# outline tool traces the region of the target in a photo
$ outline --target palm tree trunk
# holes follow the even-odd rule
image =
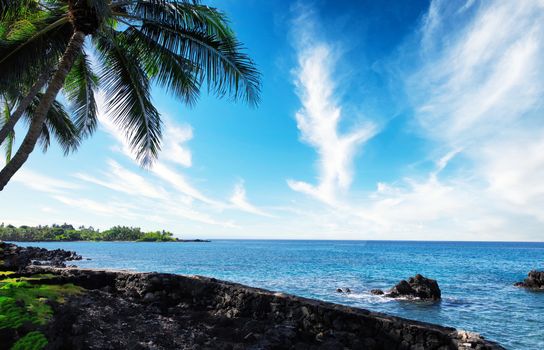
[[[62,87],[67,76],[83,46],[85,35],[82,31],[76,31],[72,36],[64,53],[59,63],[58,69],[51,79],[46,90],[35,111],[28,131],[22,143],[17,152],[10,162],[0,171],[0,192],[12,177],[22,166],[26,161],[33,150],[41,132],[46,116],[59,91]]]
[[[27,95],[23,99],[19,104],[17,108],[10,117],[8,122],[0,129],[0,145],[4,142],[7,137],[13,130],[16,124],[27,108],[38,93],[46,84],[50,74],[49,71],[42,74],[31,88]]]

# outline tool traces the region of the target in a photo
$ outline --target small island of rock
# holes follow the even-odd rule
[[[524,281],[515,283],[515,286],[521,287],[538,290],[544,290],[544,271],[541,271],[533,270],[529,272],[528,276]]]
[[[420,274],[417,274],[413,277],[411,277],[407,280],[403,280],[393,287],[389,292],[385,293],[379,289],[372,289],[370,292],[375,295],[384,295],[385,297],[396,298],[403,298],[427,300],[441,300],[441,291],[436,280],[430,279],[425,277]]]

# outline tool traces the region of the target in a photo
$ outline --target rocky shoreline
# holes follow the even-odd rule
[[[503,349],[500,345],[486,340],[476,334],[422,322],[413,321],[360,309],[270,291],[204,277],[156,273],[138,273],[126,271],[100,270],[29,265],[15,267],[12,263],[9,279],[26,283],[25,288],[36,286],[63,286],[63,298],[50,298],[47,302],[52,311],[46,322],[36,323],[28,322],[13,328],[0,328],[0,349],[9,349],[33,332],[41,333],[47,341],[46,349],[302,349]],[[0,249],[0,260],[8,261],[15,249],[5,243]]]

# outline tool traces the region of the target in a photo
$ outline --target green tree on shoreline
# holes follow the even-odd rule
[[[3,222],[0,226],[0,241],[24,241],[28,242],[47,241],[126,241],[149,242],[162,242],[177,241],[178,239],[173,237],[173,233],[164,230],[160,231],[143,232],[139,227],[116,226],[104,231],[97,230],[92,227],[86,227],[82,226],[76,229],[71,225],[67,224],[58,225],[54,224],[50,226],[46,225],[42,225],[34,227],[25,225],[18,227],[9,224],[5,226]]]

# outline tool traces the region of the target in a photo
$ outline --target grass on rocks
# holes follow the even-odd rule
[[[44,348],[48,343],[48,342],[44,334],[38,331],[33,331],[28,333],[23,337],[18,340],[11,348],[13,350],[40,350]]]
[[[50,304],[52,302],[63,303],[66,297],[72,295],[80,294],[83,289],[72,284],[53,285],[41,284],[38,281],[50,278],[55,276],[48,274],[39,274],[28,277],[13,277],[13,272],[7,271],[0,271],[0,329],[10,328],[16,330],[24,325],[26,329],[38,329],[42,326],[46,325],[53,315],[53,310]],[[47,344],[47,340],[43,333],[37,330],[26,334],[13,344],[12,349],[23,350],[35,350],[42,349]]]

